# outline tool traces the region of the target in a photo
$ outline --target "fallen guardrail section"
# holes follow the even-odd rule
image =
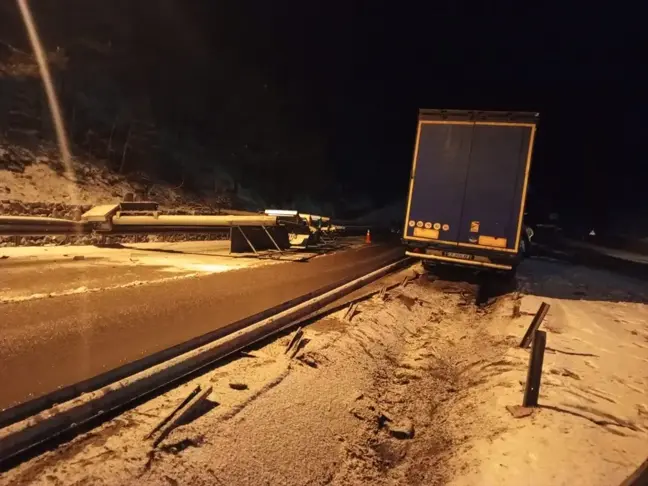
[[[63,433],[74,431],[78,426],[100,418],[110,411],[118,410],[132,402],[179,381],[191,374],[255,343],[284,330],[344,296],[404,266],[411,260],[404,258],[367,274],[325,287],[317,291],[266,311],[261,318],[253,322],[247,322],[228,334],[208,340],[203,336],[195,343],[193,348],[159,363],[45,410],[0,429],[0,465],[28,450]],[[4,422],[7,417],[0,417]]]
[[[160,211],[158,203],[146,201],[124,201],[120,203],[94,206],[80,217],[80,221],[38,216],[0,216],[0,237],[16,237],[16,247],[21,237],[97,235],[100,241],[110,236],[169,234],[208,234],[212,233],[229,234],[230,252],[235,253],[257,252],[267,250],[282,252],[288,249],[308,249],[314,245],[334,243],[340,236],[364,236],[367,232],[382,229],[371,225],[342,224],[326,216],[302,213],[295,210],[270,209],[260,213],[231,210],[232,214],[194,215],[174,215],[164,214]]]

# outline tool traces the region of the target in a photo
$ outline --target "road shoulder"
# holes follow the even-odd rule
[[[607,274],[595,271],[576,274],[568,267],[563,274],[541,262],[521,269],[520,294],[503,295],[485,307],[477,307],[467,285],[419,278],[416,282],[362,302],[350,320],[346,308],[322,318],[304,328],[303,344],[294,355],[285,352],[293,333],[263,343],[240,356],[134,408],[50,452],[19,465],[1,479],[15,485],[87,482],[95,484],[367,484],[390,485],[403,484],[606,485],[619,483],[644,460],[648,420],[645,407],[646,305],[627,280],[614,281],[617,292],[604,301]],[[513,418],[506,406],[521,404],[529,352],[517,347],[538,305],[545,300],[552,308],[542,328],[549,334],[539,408],[529,417]],[[174,430],[155,448],[146,435],[198,385],[213,389],[194,417]]]
[[[537,262],[521,271],[520,316],[501,328],[493,328],[492,332],[508,338],[513,342],[500,362],[492,364],[493,377],[473,392],[481,405],[482,422],[477,430],[467,430],[474,436],[467,449],[455,462],[465,470],[450,483],[456,485],[490,484],[511,485],[569,485],[574,484],[603,485],[618,484],[644,461],[648,439],[648,404],[646,397],[648,386],[648,308],[645,297],[638,294],[633,280],[606,272],[568,265]],[[552,305],[541,327],[548,335],[538,408],[529,417],[513,418],[506,406],[521,404],[530,351],[515,347],[542,302]]]

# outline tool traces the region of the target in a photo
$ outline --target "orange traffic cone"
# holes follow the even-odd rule
[[[368,228],[366,235],[365,243],[367,244],[371,244],[371,236],[370,231]]]

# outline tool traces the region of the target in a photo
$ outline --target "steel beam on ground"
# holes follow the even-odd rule
[[[31,236],[88,234],[94,231],[99,233],[116,235],[129,234],[184,233],[207,233],[220,232],[234,227],[245,228],[263,228],[267,234],[269,228],[273,229],[290,227],[292,232],[309,231],[298,218],[260,215],[239,216],[235,215],[135,215],[116,212],[116,205],[104,205],[88,211],[80,222],[62,219],[42,217],[0,216],[0,236]],[[276,247],[282,246],[281,242],[277,243],[277,235],[273,234],[270,239]]]
[[[279,219],[275,216],[242,216],[220,215],[199,215],[195,216],[175,215],[143,216],[119,215],[112,218],[112,223],[113,227],[131,226],[162,227],[166,226],[185,227],[200,226],[209,227],[225,227],[236,226],[240,227],[249,226],[276,226]]]

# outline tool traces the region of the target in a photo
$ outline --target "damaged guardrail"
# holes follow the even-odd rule
[[[92,208],[81,216],[81,221],[45,217],[17,216],[0,216],[0,236],[74,236],[92,234],[107,236],[142,234],[166,234],[171,233],[202,234],[230,232],[231,252],[240,252],[265,250],[269,249],[283,251],[291,247],[290,235],[304,235],[307,239],[311,234],[311,228],[301,219],[297,213],[272,215],[263,214],[253,215],[166,215],[160,213],[158,204],[153,202],[123,202],[118,204],[100,205]],[[303,237],[298,240],[303,243]]]
[[[7,216],[0,216],[0,236],[36,236],[59,235],[72,235],[87,234],[91,232],[91,228],[87,222],[81,221],[81,222],[55,218],[39,217]]]
[[[271,209],[258,214],[238,214],[178,215],[162,214],[157,203],[145,201],[125,201],[120,203],[94,206],[82,215],[80,221],[46,217],[20,216],[0,216],[0,237],[47,236],[73,236],[88,235],[111,236],[165,234],[204,234],[229,232],[230,251],[234,253],[252,252],[257,253],[262,250],[275,250],[281,252],[290,248],[304,249],[318,243],[329,243],[339,236],[365,235],[370,226],[346,226],[333,223],[332,219],[324,216],[301,213],[295,210],[283,210]]]

